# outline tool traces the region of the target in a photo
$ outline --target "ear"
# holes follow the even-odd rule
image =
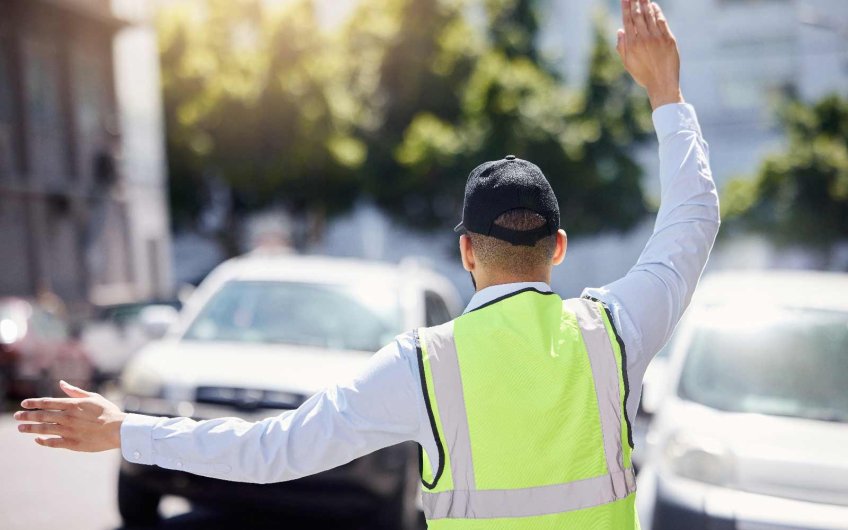
[[[559,229],[556,235],[556,244],[554,252],[552,259],[552,264],[555,266],[561,264],[565,258],[567,246],[567,234],[563,229]]]
[[[466,235],[461,235],[459,239],[459,244],[463,268],[468,272],[472,272],[475,268],[476,264],[470,237]]]

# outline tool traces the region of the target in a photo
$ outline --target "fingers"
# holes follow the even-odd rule
[[[14,418],[18,421],[25,421],[45,423],[56,423],[67,424],[71,423],[72,417],[66,413],[55,411],[19,411],[14,414]]]
[[[21,432],[39,434],[48,434],[65,436],[71,434],[71,430],[67,426],[53,423],[37,423],[33,424],[20,424],[17,429]]]
[[[647,5],[647,0],[630,0],[631,9],[630,10],[634,25],[636,29],[636,34],[640,36],[645,36],[649,34],[649,32],[646,21],[645,12],[648,9],[642,5]]]
[[[63,448],[70,449],[75,446],[75,442],[62,437],[54,437],[52,438],[36,437],[35,442],[43,446],[55,448]]]
[[[92,396],[94,393],[82,389],[78,387],[72,385],[68,383],[61,379],[60,384],[60,388],[68,395],[72,397],[78,397],[83,398]]]
[[[622,17],[624,29],[626,35],[635,36],[636,32],[636,28],[632,14],[632,8],[631,3],[635,0],[621,0],[622,12]]]
[[[661,8],[657,3],[653,3],[652,5],[655,16],[657,27],[660,35],[666,37],[673,38],[668,22]]]
[[[619,29],[617,33],[617,40],[616,49],[623,62],[626,58],[625,30]]]
[[[76,407],[81,400],[77,398],[31,398],[21,401],[21,407],[28,409],[66,410]]]
[[[648,31],[653,36],[660,36],[660,30],[658,27],[656,19],[656,12],[654,8],[655,4],[647,0],[640,0],[641,9],[643,13]]]

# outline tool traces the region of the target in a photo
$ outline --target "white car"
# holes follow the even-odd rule
[[[725,273],[706,278],[672,342],[664,383],[665,391],[647,436],[648,458],[639,476],[638,506],[643,528],[656,530],[757,529],[848,529],[848,274],[761,271],[753,273]]]
[[[147,345],[127,366],[122,377],[126,411],[166,416],[186,416],[201,420],[232,415],[254,421],[295,408],[314,393],[362,370],[371,355],[406,329],[443,323],[461,312],[460,298],[451,282],[427,269],[410,263],[395,265],[322,257],[250,255],[227,261],[214,270],[189,299],[164,339]],[[119,509],[127,525],[156,520],[159,500],[163,494],[179,495],[196,501],[322,511],[337,508],[347,514],[359,511],[376,513],[381,527],[396,529],[409,527],[418,519],[417,447],[410,443],[385,449],[333,470],[290,482],[262,485],[228,482],[159,468],[122,462],[119,480]],[[159,326],[167,315],[161,311],[157,316]]]

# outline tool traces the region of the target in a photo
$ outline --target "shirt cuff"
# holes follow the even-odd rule
[[[129,412],[123,421],[120,428],[121,448],[121,453],[124,459],[132,463],[148,465],[154,465],[154,460],[152,438],[152,430],[161,418],[159,417],[130,413]]]
[[[696,132],[700,137],[701,131],[694,107],[687,103],[674,103],[661,106],[654,110],[652,116],[655,130],[659,141],[661,142],[669,136],[681,131],[686,130]]]

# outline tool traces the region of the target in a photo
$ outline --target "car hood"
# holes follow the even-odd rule
[[[779,497],[833,504],[848,505],[848,459],[844,456],[848,444],[848,424],[786,417],[723,412],[687,402],[678,401],[661,421],[669,425],[676,425],[675,431],[682,429],[697,438],[702,438],[722,445],[732,459],[733,487],[740,490]]]
[[[372,355],[365,352],[276,344],[252,344],[225,342],[169,340],[148,344],[136,357],[126,370],[143,370],[159,379],[166,390],[176,394],[202,386],[216,386],[296,392],[307,396],[329,386],[353,377],[363,369]]]

